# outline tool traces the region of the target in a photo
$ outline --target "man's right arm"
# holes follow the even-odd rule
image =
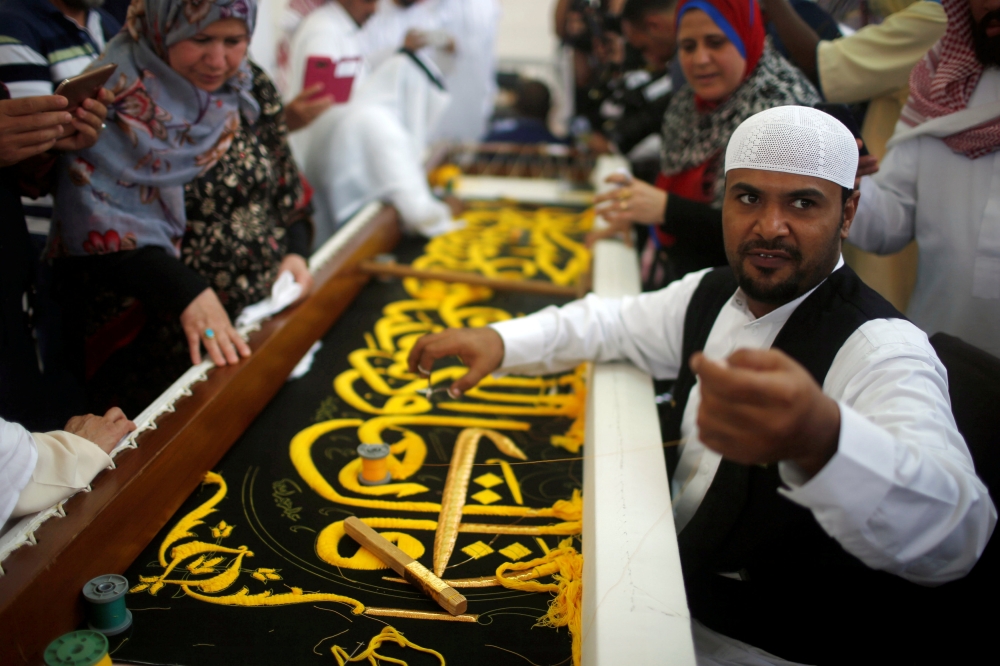
[[[568,370],[585,361],[606,362],[626,359],[658,378],[675,378],[682,364],[683,327],[687,306],[705,271],[691,274],[659,291],[616,299],[603,299],[593,294],[560,308],[550,307],[527,317],[510,320],[479,329],[450,329],[418,339],[409,356],[409,370],[426,377],[440,357],[458,355],[469,368],[469,373],[452,384],[453,397],[457,397],[490,373],[500,370],[506,373],[545,374]]]
[[[851,226],[848,240],[860,249],[878,254],[891,254],[901,250],[915,237],[915,221],[917,201],[917,175],[920,138],[900,143],[888,152],[877,174],[863,177],[861,181],[861,193],[857,213]]]

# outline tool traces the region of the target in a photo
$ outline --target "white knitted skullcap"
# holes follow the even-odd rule
[[[860,154],[854,136],[840,121],[825,112],[803,106],[780,106],[757,113],[744,121],[733,133],[726,152],[725,171],[742,168],[781,172],[817,177],[831,181],[847,188],[853,188]]]

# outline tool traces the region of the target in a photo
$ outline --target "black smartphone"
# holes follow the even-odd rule
[[[855,138],[861,139],[861,132],[857,120],[848,105],[833,103],[824,102],[814,105],[816,109],[824,112],[832,116],[837,119],[849,129]],[[862,138],[862,143],[860,149],[860,156],[868,156],[869,152]]]

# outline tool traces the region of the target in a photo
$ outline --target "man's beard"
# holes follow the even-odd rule
[[[63,0],[64,3],[71,8],[87,10],[100,8],[105,2],[105,0]]]
[[[745,242],[739,246],[736,257],[729,260],[736,274],[739,286],[748,297],[761,303],[779,306],[789,302],[802,293],[800,289],[807,276],[802,263],[802,254],[798,249],[787,245],[778,240],[772,241],[757,240]],[[757,283],[744,271],[744,260],[749,254],[779,251],[786,253],[797,266],[792,275],[787,279],[779,283],[767,285]]]
[[[1000,10],[995,10],[988,13],[978,22],[972,19],[973,26],[973,43],[976,56],[981,63],[986,66],[995,66],[1000,65],[1000,35],[992,37],[987,36],[985,27],[994,21],[1000,21]]]

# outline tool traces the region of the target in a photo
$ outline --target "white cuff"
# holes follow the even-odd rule
[[[504,359],[499,369],[508,371],[512,368],[536,364],[544,358],[543,354],[546,338],[546,331],[538,315],[544,312],[535,315],[494,323],[489,325],[500,334],[504,344]]]
[[[827,464],[811,479],[805,481],[805,476],[794,463],[779,462],[779,475],[790,488],[778,490],[789,499],[813,511],[817,520],[825,529],[837,524],[839,532],[845,522],[860,530],[892,488],[895,470],[895,441],[889,433],[872,423],[843,403],[838,403],[841,415],[840,432],[837,451]]]

